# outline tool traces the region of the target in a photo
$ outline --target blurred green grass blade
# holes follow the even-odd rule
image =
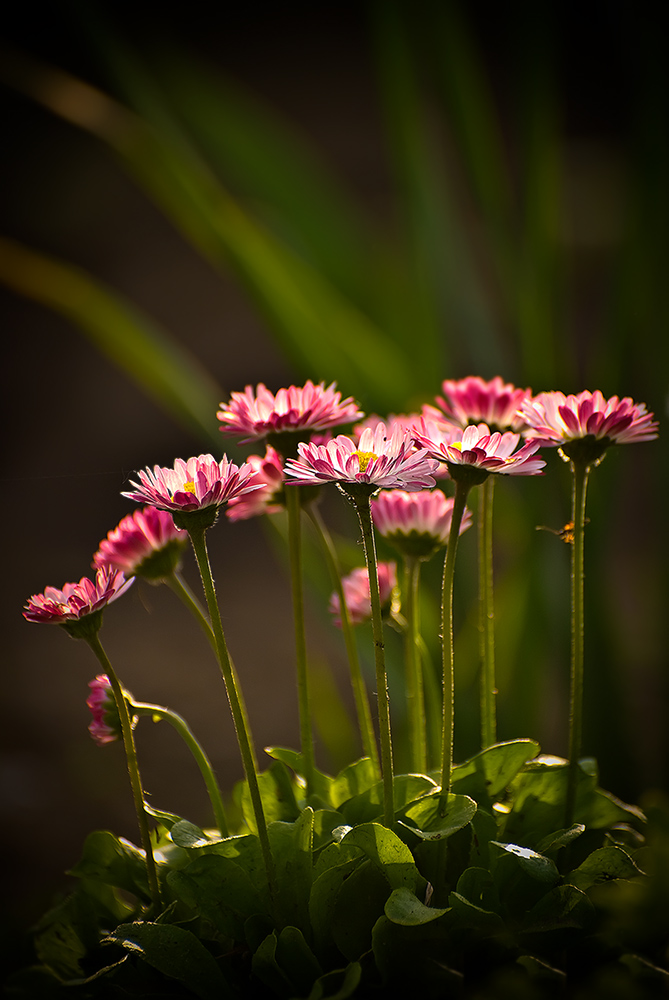
[[[0,238],[0,280],[13,290],[52,309],[73,321],[108,358],[124,371],[159,404],[212,446],[221,447],[215,415],[222,392],[187,351],[176,344],[150,320],[116,294],[76,267],[35,252],[11,240]]]
[[[284,241],[323,273],[342,291],[362,306],[366,303],[368,292],[365,280],[373,242],[361,219],[361,214],[337,181],[296,130],[222,74],[175,51],[160,51],[156,74],[165,101],[212,168],[242,196],[249,199],[259,217]]]
[[[25,65],[22,73],[13,72],[10,82],[63,118],[93,133],[112,147],[145,190],[188,239],[217,269],[231,265],[269,322],[280,344],[301,373],[317,379],[338,380],[345,391],[380,409],[391,408],[414,393],[419,385],[412,362],[413,352],[407,353],[391,341],[360,311],[336,291],[325,278],[256,223],[222,187],[163,107],[156,105],[151,125],[96,89],[60,71],[32,66],[27,74]],[[147,100],[155,104],[156,96],[147,90]]]
[[[456,369],[497,370],[502,362],[490,306],[475,266],[461,214],[457,208],[454,186],[438,142],[438,131],[429,115],[417,81],[416,54],[408,42],[408,28],[396,3],[379,3],[374,9],[379,77],[393,159],[403,204],[408,242],[411,248],[412,310],[414,314],[407,332],[413,338],[419,330],[426,371],[433,382],[436,374]]]

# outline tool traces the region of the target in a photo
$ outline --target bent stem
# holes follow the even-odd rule
[[[222,837],[229,837],[228,827],[221,794],[210,760],[192,732],[185,720],[175,712],[163,706],[129,700],[131,712],[136,715],[143,716],[148,716],[165,721],[171,724],[181,737],[191,752],[200,770],[207,789],[214,814],[216,824]]]
[[[294,626],[297,683],[300,736],[300,747],[303,761],[307,796],[313,791],[315,764],[314,743],[310,707],[304,612],[302,574],[301,517],[300,487],[297,483],[285,489],[285,500],[288,516],[288,534]]]
[[[571,664],[569,730],[569,763],[566,802],[565,825],[572,826],[574,819],[582,736],[583,683],[584,671],[584,537],[586,494],[590,466],[586,463],[572,460],[573,483],[572,506],[573,536],[571,556]]]
[[[427,769],[427,750],[424,687],[421,657],[419,647],[419,601],[420,559],[407,556],[405,560],[405,614],[407,625],[405,633],[406,687],[410,745],[410,766],[417,773],[425,773]]]
[[[361,669],[356,642],[345,599],[336,552],[332,539],[319,511],[312,505],[308,505],[306,512],[315,528],[320,540],[335,590],[339,599],[341,626],[348,658],[351,681],[358,719],[361,739],[364,754],[372,760],[376,774],[380,777],[379,757],[368,696]]]
[[[450,791],[453,762],[454,728],[454,649],[453,604],[454,569],[460,528],[470,487],[469,483],[457,480],[449,538],[444,565],[442,596],[442,662],[443,684],[442,745],[441,764],[441,811],[445,812]]]
[[[492,521],[494,482],[494,476],[490,476],[483,484],[480,492],[481,502],[479,513],[478,555],[479,583],[479,621],[481,668],[480,691],[481,715],[481,744],[483,750],[497,742],[496,717],[496,694],[494,632],[493,557],[493,540]]]
[[[110,681],[118,712],[127,764],[140,834],[142,846],[145,853],[149,891],[153,903],[158,909],[160,906],[160,895],[155,860],[153,854],[147,816],[144,806],[144,796],[139,769],[131,719],[123,689],[96,633],[85,638]]]
[[[378,705],[379,728],[383,790],[384,826],[392,828],[394,820],[393,760],[388,687],[385,660],[383,629],[376,552],[372,522],[370,496],[359,496],[352,497],[360,523],[370,586],[370,591]]]
[[[244,769],[247,780],[273,907],[277,900],[275,872],[258,780],[258,769],[249,726],[244,713],[237,682],[227,648],[206,544],[205,528],[186,524],[202,580],[216,645],[217,657],[225,685]]]

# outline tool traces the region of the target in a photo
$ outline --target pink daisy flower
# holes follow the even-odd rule
[[[545,392],[523,402],[522,413],[531,429],[531,436],[546,446],[565,445],[584,438],[594,439],[603,445],[632,443],[653,440],[658,436],[658,424],[647,410],[645,404],[636,404],[628,397],[620,399],[616,396],[606,399],[599,390],[592,393],[586,390],[576,395],[566,396],[560,391]]]
[[[447,497],[439,490],[410,493],[401,490],[381,491],[372,502],[372,518],[379,533],[404,554],[421,559],[428,559],[439,549],[448,544],[454,500]],[[472,525],[472,513],[466,508],[459,531],[460,535]]]
[[[351,624],[360,624],[370,619],[372,615],[369,577],[367,567],[355,569],[342,579],[344,598],[349,618]],[[377,566],[382,613],[387,616],[394,610],[393,601],[397,587],[396,563],[379,562]],[[329,608],[334,617],[334,624],[341,628],[340,602],[338,593],[332,593]]]
[[[108,676],[104,674],[98,676],[88,684],[91,691],[86,703],[91,711],[93,718],[88,727],[89,733],[99,747],[118,740],[121,736],[120,722],[116,703]]]
[[[222,403],[216,417],[223,423],[221,432],[246,436],[244,440],[251,440],[278,433],[322,430],[354,421],[364,416],[351,396],[343,400],[334,383],[326,388],[324,381],[317,385],[308,380],[303,387],[292,386],[280,389],[275,395],[262,383],[258,384],[255,390],[249,384],[243,393],[233,392],[227,404]]]
[[[510,432],[491,432],[487,424],[469,425],[454,439],[452,434],[433,422],[423,419],[414,433],[417,443],[432,456],[447,464],[451,477],[457,479],[460,469],[475,470],[482,476],[481,482],[491,473],[510,475],[527,475],[540,474],[546,462],[534,454],[540,446],[540,441],[529,441],[514,453],[521,435]]]
[[[526,429],[527,424],[522,415],[517,412],[523,401],[530,398],[532,390],[517,388],[512,384],[506,383],[498,376],[487,382],[477,376],[470,376],[459,380],[444,380],[442,384],[443,397],[437,397],[436,401],[439,411],[432,407],[424,407],[425,416],[438,421],[445,418],[462,428],[472,424],[486,423],[491,430],[521,432]]]
[[[23,614],[27,621],[57,624],[68,626],[96,613],[115,600],[128,589],[133,580],[126,580],[123,573],[107,565],[98,569],[94,583],[86,576],[77,583],[66,583],[61,591],[48,586],[42,594],[32,596],[25,606]]]
[[[127,577],[137,575],[153,580],[163,579],[171,575],[178,566],[181,551],[188,541],[188,533],[177,528],[171,515],[163,510],[148,506],[136,511],[122,519],[118,526],[107,534],[93,558],[93,567],[109,566],[123,571]]]
[[[265,456],[251,455],[246,461],[255,473],[255,483],[261,486],[252,492],[231,499],[226,509],[226,516],[232,521],[242,520],[261,515],[277,513],[284,508],[283,499],[283,466],[281,458],[274,448],[268,445]]]
[[[219,463],[210,453],[186,460],[176,459],[173,469],[156,466],[138,473],[140,483],[131,483],[135,490],[122,493],[127,498],[178,514],[187,513],[213,507],[219,508],[225,502],[259,488],[262,484],[256,483],[254,469],[245,462],[241,467],[229,461],[225,455]]]
[[[363,431],[357,444],[350,438],[340,434],[324,446],[300,443],[298,447],[299,459],[286,462],[285,473],[301,483],[316,485],[327,482],[336,482],[344,488],[351,485],[369,487],[370,493],[382,487],[404,489],[412,493],[435,485],[434,473],[438,465],[423,449],[416,450],[411,435],[397,423],[388,438],[385,423],[379,422],[374,430],[367,428]]]

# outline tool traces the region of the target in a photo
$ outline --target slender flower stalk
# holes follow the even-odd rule
[[[362,746],[364,754],[372,760],[376,771],[380,776],[379,757],[368,695],[361,669],[357,646],[344,593],[341,575],[336,552],[331,536],[316,506],[311,504],[306,507],[306,512],[316,530],[328,567],[338,600],[338,607],[341,626],[348,658],[352,689],[355,701]]]
[[[559,454],[570,463],[572,474],[572,515],[573,529],[571,563],[571,652],[569,730],[569,765],[565,809],[565,825],[570,826],[574,820],[579,774],[579,761],[582,746],[584,659],[584,538],[586,497],[589,472],[602,461],[608,448],[613,445],[650,441],[658,437],[658,424],[644,404],[636,404],[630,397],[620,398],[616,396],[606,399],[601,392],[584,390],[580,394],[567,396],[558,391],[540,393],[522,404],[520,410],[529,427],[527,436],[538,441],[544,446],[559,446]]]
[[[176,731],[182,739],[192,754],[199,769],[208,792],[217,827],[222,837],[229,837],[229,832],[221,792],[208,756],[184,719],[177,713],[166,707],[144,702],[137,702],[126,692],[130,713],[137,716],[151,716],[155,721],[160,720],[168,722]]]
[[[103,648],[97,633],[84,636],[110,682],[116,703],[119,719],[131,786],[142,846],[145,853],[149,891],[154,906],[160,907],[160,895],[155,860],[153,854],[147,815],[144,806],[145,802],[134,739],[132,723],[124,693],[116,674]]]
[[[394,821],[394,772],[389,698],[385,660],[385,650],[375,542],[372,522],[369,492],[363,490],[356,490],[354,486],[349,493],[359,518],[367,567],[369,576],[376,678],[383,790],[384,826],[392,828]]]
[[[307,796],[313,791],[315,763],[314,741],[310,705],[304,610],[302,571],[302,549],[300,487],[296,487],[286,491],[286,503],[288,515],[288,535],[294,629],[300,736],[300,746],[303,762]]]
[[[481,703],[481,745],[483,750],[497,742],[496,706],[495,651],[493,572],[493,509],[494,477],[490,476],[484,483],[480,491],[480,506],[478,522],[479,592],[479,614],[481,677],[480,689]]]
[[[225,685],[244,769],[247,780],[271,897],[275,904],[277,899],[275,872],[265,817],[259,786],[257,761],[249,728],[226,643],[206,544],[205,527],[197,525],[192,519],[184,518],[183,526],[188,531],[202,580],[208,609],[215,640],[218,661]]]
[[[419,643],[420,632],[419,619],[420,559],[405,555],[404,612],[407,624],[405,636],[406,688],[409,725],[409,735],[411,768],[417,773],[425,773],[427,769],[427,745],[425,703],[423,676]]]

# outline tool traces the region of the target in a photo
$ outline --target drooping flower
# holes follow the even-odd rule
[[[447,464],[450,476],[456,479],[467,473],[474,481],[482,482],[491,473],[510,475],[540,475],[546,461],[534,455],[540,446],[540,441],[530,441],[514,452],[520,440],[520,435],[512,432],[491,432],[485,423],[467,426],[455,440],[452,435],[434,422],[423,418],[414,433],[417,443],[432,456]]]
[[[283,509],[283,491],[284,481],[282,460],[275,449],[268,445],[265,456],[249,455],[246,462],[254,471],[256,484],[260,484],[260,488],[230,500],[226,509],[226,516],[232,521],[247,519],[264,514],[273,514]]]
[[[23,614],[27,621],[62,625],[73,634],[95,632],[100,628],[102,608],[115,600],[131,586],[132,580],[126,580],[123,573],[108,566],[104,566],[97,570],[95,582],[85,577],[77,583],[66,583],[61,591],[52,587],[47,587],[43,593],[31,596],[24,608]]]
[[[262,483],[256,483],[254,470],[247,462],[238,467],[224,456],[219,462],[210,453],[187,459],[176,459],[173,469],[155,466],[153,471],[149,468],[138,472],[140,483],[131,483],[135,490],[122,493],[127,498],[148,504],[159,509],[179,514],[197,511],[207,508],[218,507],[230,500],[261,487]]]
[[[400,490],[381,491],[372,501],[372,518],[379,533],[404,555],[422,560],[429,559],[437,550],[447,545],[449,537],[454,500],[447,497],[439,490],[410,493]],[[472,525],[472,513],[466,508],[459,531],[460,535]]]
[[[287,432],[309,432],[326,429],[355,421],[364,416],[351,396],[343,400],[334,382],[326,388],[324,381],[316,385],[309,380],[302,387],[294,386],[280,389],[275,395],[262,383],[258,384],[255,390],[248,384],[243,392],[233,392],[228,403],[222,403],[217,415],[223,425],[220,429],[224,433],[244,436],[247,441]]]
[[[93,717],[88,729],[93,740],[100,746],[117,741],[121,738],[121,726],[117,707],[110,681],[106,674],[102,674],[95,677],[88,685],[91,691],[86,703],[91,711]]]
[[[350,486],[365,487],[372,493],[381,487],[398,488],[413,492],[435,485],[434,474],[438,464],[421,448],[415,449],[411,434],[403,430],[400,424],[396,424],[388,437],[384,422],[379,422],[374,430],[366,427],[357,443],[347,436],[339,435],[324,446],[302,443],[298,447],[299,459],[287,461],[285,470],[286,475],[302,483],[316,485],[327,482],[336,482],[345,489]]]
[[[523,401],[530,398],[532,390],[519,388],[510,383],[504,383],[501,377],[497,376],[488,382],[477,376],[470,376],[459,380],[444,380],[442,384],[443,395],[436,398],[438,409],[428,406],[424,408],[424,413],[427,417],[438,421],[446,419],[463,429],[470,424],[484,423],[493,431],[510,431],[518,433],[524,431],[527,426],[526,419],[517,412]]]
[[[187,533],[175,526],[172,516],[166,511],[148,506],[127,515],[103,540],[93,558],[93,567],[109,565],[124,572],[127,578],[136,575],[157,582],[170,576],[178,567],[181,553],[188,540]]]
[[[367,567],[359,567],[341,579],[350,624],[360,624],[370,619],[372,615],[369,577]],[[380,562],[377,566],[381,607],[385,617],[394,610],[395,598],[397,591],[397,571],[395,562]],[[341,627],[340,602],[338,593],[332,593],[329,608],[334,617],[334,625]]]
[[[625,444],[654,440],[658,434],[658,424],[653,414],[647,411],[645,404],[635,404],[629,396],[622,399],[616,396],[606,399],[599,389],[592,393],[586,390],[578,394],[566,396],[560,391],[544,392],[522,403],[522,412],[530,428],[529,435],[539,441],[544,446],[560,446],[566,455],[571,458],[582,452],[586,459],[594,462],[601,458],[606,448],[613,444]]]

